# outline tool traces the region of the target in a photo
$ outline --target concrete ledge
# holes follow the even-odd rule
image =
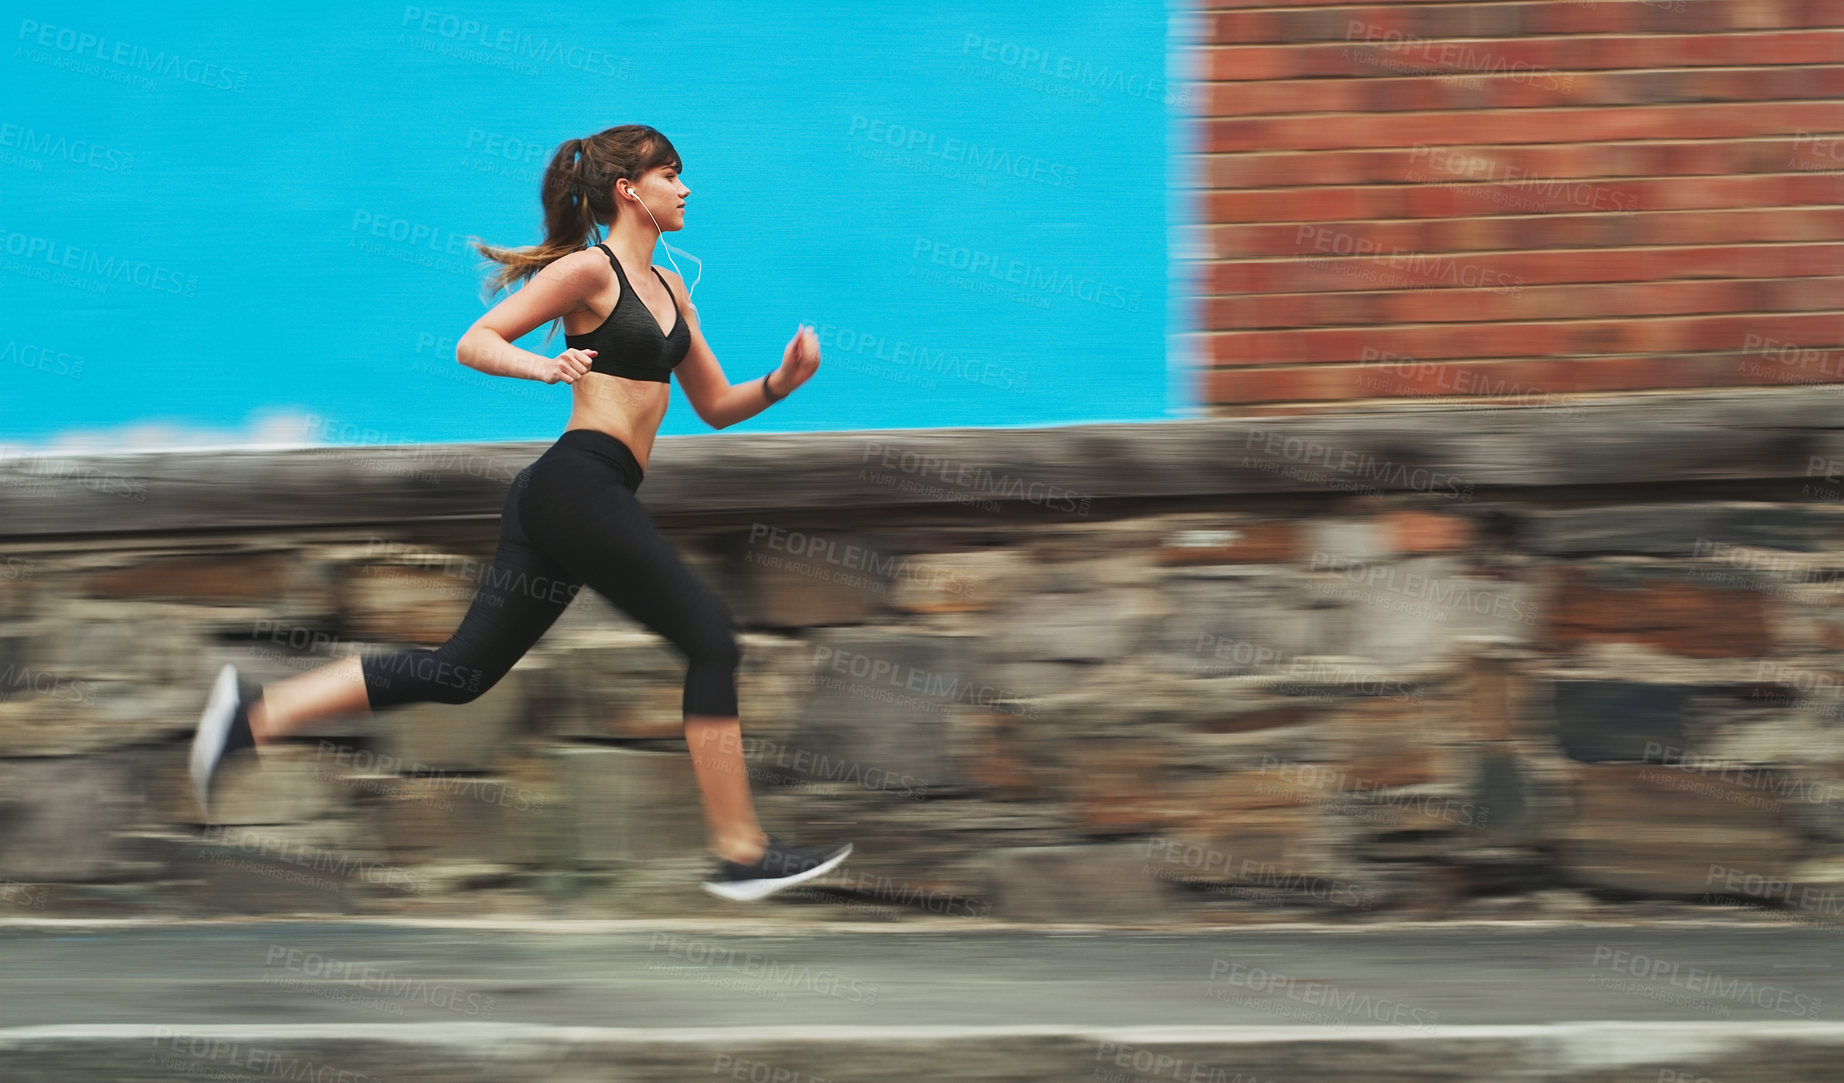
[[[1805,478],[1812,460],[1844,459],[1844,418],[1834,397],[1798,388],[1671,395],[1607,396],[1554,407],[1494,407],[1403,402],[1336,414],[1009,429],[867,430],[816,434],[730,433],[660,438],[641,495],[654,514],[749,514],[802,508],[997,507],[1064,515],[1089,513],[1096,501],[1192,496],[1364,490],[1452,493],[1483,488]],[[0,458],[0,520],[12,538],[483,519],[497,516],[511,478],[551,443],[546,440],[503,443],[157,452]]]

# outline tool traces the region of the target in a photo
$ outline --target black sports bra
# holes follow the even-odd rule
[[[668,382],[671,371],[683,360],[689,350],[690,336],[670,286],[655,267],[654,272],[673,299],[675,318],[671,333],[663,332],[648,308],[631,287],[618,261],[604,243],[595,245],[605,251],[620,281],[621,291],[615,307],[601,325],[589,333],[565,335],[567,347],[597,350],[591,371],[642,381]]]

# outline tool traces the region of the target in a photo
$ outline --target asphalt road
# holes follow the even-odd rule
[[[226,1058],[280,1049],[342,1065],[352,1078],[475,1078],[438,1066],[444,1049],[461,1065],[500,1064],[477,1078],[722,1079],[738,1060],[777,1067],[733,1078],[789,1083],[851,1078],[1072,1078],[1220,1080],[1329,1078],[1325,1049],[1364,1050],[1362,1079],[1390,1079],[1397,1048],[1424,1064],[1416,1079],[1496,1078],[1515,1064],[1566,1079],[1844,1079],[1844,939],[1829,930],[1797,927],[1456,925],[1350,929],[1253,929],[1197,932],[827,929],[785,934],[564,925],[476,928],[305,922],[299,923],[0,927],[0,1078],[199,1078]],[[290,1078],[270,1059],[244,1079]],[[1804,1073],[1806,1046],[1831,1075]],[[241,1044],[242,1054],[215,1053],[210,1042]]]

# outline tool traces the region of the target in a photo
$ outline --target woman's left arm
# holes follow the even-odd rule
[[[696,309],[683,292],[683,281],[675,273],[671,277],[681,292],[681,312],[687,321],[692,342],[684,359],[674,370],[681,387],[700,419],[719,430],[755,416],[806,382],[815,374],[821,360],[817,335],[810,326],[801,325],[785,347],[780,365],[767,375],[735,385],[729,383],[701,331]]]

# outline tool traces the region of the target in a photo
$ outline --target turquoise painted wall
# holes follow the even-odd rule
[[[453,340],[485,309],[470,234],[504,245],[539,239],[538,178],[558,142],[616,124],[647,122],[674,139],[692,192],[688,227],[666,238],[695,291],[707,338],[732,381],[752,380],[774,365],[797,322],[820,329],[824,364],[813,383],[740,429],[790,431],[1155,419],[1189,412],[1168,360],[1169,159],[1182,97],[1167,80],[1167,9],[1147,2],[951,2],[909,6],[689,2],[632,13],[617,5],[511,2],[425,6],[260,3],[178,13],[130,3],[28,5],[5,26],[0,124],[0,446],[192,446],[216,443],[386,443],[550,438],[566,423],[569,389],[479,375],[453,361]],[[706,432],[675,386],[663,434]],[[519,344],[554,356],[564,345],[540,328]]]

